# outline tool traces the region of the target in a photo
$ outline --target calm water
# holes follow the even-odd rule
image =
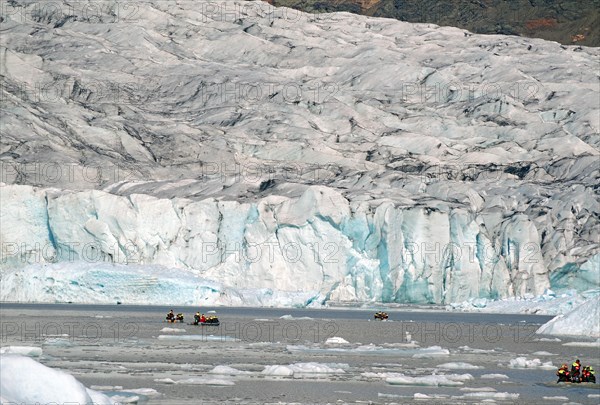
[[[152,306],[15,304],[0,304],[2,345],[25,345],[43,347],[42,363],[69,371],[87,386],[97,386],[104,391],[152,388],[161,395],[147,397],[147,404],[257,403],[424,403],[413,398],[416,393],[429,395],[428,404],[480,403],[484,395],[496,395],[496,402],[535,404],[573,402],[584,404],[598,404],[599,388],[545,386],[554,381],[554,370],[511,368],[509,362],[517,356],[557,364],[579,358],[598,367],[600,359],[598,348],[562,346],[568,339],[557,341],[540,341],[534,330],[552,317],[525,315],[505,315],[420,311],[414,308],[389,309],[390,322],[372,321],[373,310],[343,309],[201,308],[202,312],[217,311],[221,321],[220,327],[197,327],[185,324],[168,324],[162,321],[169,308]],[[394,386],[377,373],[400,373],[416,377],[437,374],[470,374],[473,378],[456,387]],[[298,374],[276,377],[263,373],[266,367],[310,362],[330,365],[341,364],[342,372],[318,374]],[[212,374],[210,370],[219,365],[226,365],[248,373],[236,376]],[[464,362],[480,368],[466,370],[439,368],[440,364]],[[175,311],[184,313],[188,322],[197,308],[175,307]],[[343,345],[326,344],[326,340],[334,335],[350,342]],[[504,379],[483,379],[482,374],[506,374]],[[164,331],[165,327],[186,330],[180,333]],[[568,397],[562,401],[551,397]]]

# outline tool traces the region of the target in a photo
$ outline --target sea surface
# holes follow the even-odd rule
[[[600,386],[578,385],[564,386],[555,384],[555,366],[579,359],[600,369],[600,349],[586,336],[568,338],[536,335],[535,330],[552,317],[545,316],[449,312],[411,307],[388,309],[389,321],[373,320],[374,311],[360,308],[314,309],[175,307],[173,311],[184,313],[185,322],[172,324],[163,321],[170,307],[154,306],[2,303],[0,307],[1,346],[35,346],[44,349],[39,361],[46,365],[66,370],[87,386],[132,403],[159,404],[266,404],[382,403],[473,404],[492,399],[497,403],[524,404],[569,403],[596,404],[600,402]],[[219,315],[220,326],[195,326],[187,324],[196,311]],[[432,385],[440,375],[446,376],[439,386]],[[243,372],[235,375],[233,371],[215,366],[227,366]],[[582,343],[587,346],[564,346],[570,342]],[[488,374],[503,375],[486,379]]]

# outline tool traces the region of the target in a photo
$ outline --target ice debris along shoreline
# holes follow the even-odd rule
[[[191,272],[235,291],[249,285],[279,295],[275,302],[294,291],[307,300],[446,304],[476,298],[496,299],[570,288],[582,291],[598,287],[600,254],[597,186],[600,128],[597,72],[600,50],[512,36],[465,35],[465,30],[338,13],[315,16],[294,11],[294,20],[236,2],[222,3],[241,12],[236,22],[200,13],[193,2],[173,3],[140,3],[136,21],[89,22],[55,15],[50,9],[36,10],[37,20],[16,21],[10,11],[3,22],[2,150],[4,155],[0,207],[2,222],[3,278],[14,278],[18,267],[51,263],[102,262],[165,266],[184,279]],[[259,97],[231,96],[230,90],[258,83],[262,90]],[[56,98],[33,97],[27,90],[47,84],[57,91]],[[151,275],[129,279],[131,288],[156,287]],[[36,5],[15,0],[6,6],[28,13]],[[50,284],[59,276],[39,274],[51,291],[62,292]],[[18,290],[5,291],[0,300],[20,300]],[[255,304],[272,300],[264,293]],[[118,98],[105,84],[120,90]]]
[[[257,307],[285,307],[336,308],[336,302],[319,300],[319,291],[281,291],[264,288],[231,288],[221,283],[206,279],[192,271],[179,271],[156,265],[149,266],[102,263],[58,263],[45,265],[33,265],[16,269],[1,269],[0,300],[7,302],[102,304],[112,305],[116,303],[139,305],[180,305],[191,306],[198,305]],[[430,306],[419,309],[423,310],[550,315],[562,314],[578,308],[591,297],[600,295],[600,288],[579,293],[572,289],[559,294],[549,289],[539,296],[510,297],[502,300],[493,300],[477,298],[444,306]],[[371,305],[379,308],[381,304],[376,302],[366,303],[359,302],[351,306],[345,305],[340,307],[347,309],[366,309]],[[284,315],[282,319],[290,318],[292,315]],[[398,305],[389,304],[391,309]]]

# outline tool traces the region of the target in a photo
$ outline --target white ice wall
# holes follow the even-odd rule
[[[322,300],[449,303],[474,297],[505,297],[515,295],[540,294],[550,286],[546,260],[541,254],[540,237],[534,224],[526,215],[514,215],[498,221],[491,227],[485,227],[483,218],[464,209],[435,210],[417,207],[401,208],[385,201],[374,207],[351,203],[335,190],[320,186],[309,187],[300,198],[270,196],[253,203],[207,200],[196,202],[184,199],[162,199],[143,195],[119,196],[100,191],[62,192],[25,186],[2,186],[0,195],[2,222],[2,266],[5,281],[8,270],[34,263],[110,263],[160,265],[214,280],[234,289],[261,288],[292,292],[318,291]]]

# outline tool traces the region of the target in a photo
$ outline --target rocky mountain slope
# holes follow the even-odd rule
[[[432,23],[444,26],[460,27],[476,33],[516,35],[550,40],[565,44],[579,44],[587,46],[600,46],[600,0],[570,1],[546,0],[404,0],[336,0],[332,1],[310,0],[269,0],[270,4],[289,7],[312,13],[343,11],[366,15],[399,19],[403,21],[423,23]]]
[[[19,271],[48,263],[102,262],[166,266],[186,278],[190,273],[235,289],[253,288],[304,294],[294,304],[340,300],[450,303],[474,297],[498,297],[542,293],[546,287],[587,289],[599,287],[600,217],[598,206],[599,150],[599,50],[512,36],[471,34],[459,29],[339,13],[313,15],[253,2],[216,2],[208,9],[190,1],[140,3],[131,9],[109,0],[93,13],[65,0],[60,9],[40,8],[15,0],[2,22],[0,43],[2,80],[0,217],[2,246],[2,299],[22,299],[27,279]],[[134,281],[131,288],[164,290],[159,276]],[[107,295],[110,278],[76,287]],[[59,281],[55,276],[37,280],[44,291]],[[219,287],[211,285],[197,294],[213,294]],[[74,276],[59,272],[71,289]]]

